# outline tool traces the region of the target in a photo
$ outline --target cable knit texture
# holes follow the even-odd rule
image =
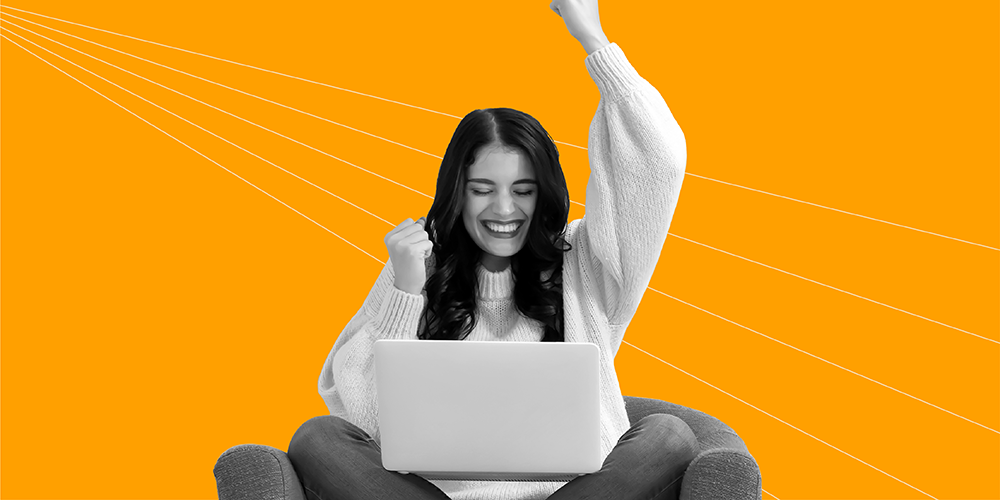
[[[606,458],[630,425],[613,362],[627,328],[649,283],[664,244],[682,184],[686,160],[686,147],[683,133],[659,92],[636,72],[616,42],[599,49],[585,59],[586,68],[600,91],[600,100],[589,130],[588,153],[591,171],[587,186],[585,216],[568,224],[566,237],[574,249],[565,254],[563,273],[565,342],[591,342],[599,346],[601,369],[601,455]],[[379,339],[417,339],[419,319],[427,300],[425,294],[415,295],[395,288],[391,261],[386,264],[362,306],[336,340],[324,364],[317,386],[331,413],[358,425],[380,443],[377,401],[374,383],[373,343]],[[510,267],[493,273],[478,265],[479,287],[477,294],[477,324],[467,340],[502,341],[540,341],[543,336],[543,324],[519,314],[513,303],[513,277]],[[432,481],[454,500],[544,500],[566,482],[556,481]]]

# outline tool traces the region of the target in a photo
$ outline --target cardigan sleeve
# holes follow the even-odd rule
[[[600,100],[589,130],[588,153],[591,172],[587,185],[585,215],[579,223],[577,243],[587,247],[580,252],[581,272],[590,279],[585,281],[587,295],[601,301],[615,336],[622,336],[626,325],[630,322],[650,281],[663,247],[679,196],[686,163],[686,144],[684,135],[660,93],[637,73],[615,42],[590,54],[585,61],[588,71],[600,90]]]
[[[379,443],[377,398],[374,374],[374,342],[380,339],[417,339],[419,321],[427,297],[403,291],[394,286],[394,273],[390,259],[386,264],[361,308],[348,323],[336,340],[324,363],[318,382],[318,389],[331,414],[343,418],[364,430]]]

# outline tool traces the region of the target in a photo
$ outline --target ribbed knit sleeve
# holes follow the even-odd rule
[[[374,381],[374,342],[380,339],[417,339],[419,319],[425,305],[426,297],[405,292],[395,287],[392,265],[390,260],[383,269],[362,306],[342,331],[326,359],[318,381],[319,391],[332,415],[339,416],[363,429],[379,442],[378,428],[377,397]]]
[[[620,338],[612,339],[615,346],[620,343],[624,328],[631,320],[649,283],[663,247],[678,199],[686,165],[686,144],[684,135],[660,93],[634,69],[619,46],[614,42],[590,54],[585,60],[585,64],[601,95],[589,132],[588,151],[591,174],[587,184],[585,214],[576,230],[578,244],[588,246],[579,254],[590,257],[580,259],[581,272],[586,278],[587,295],[602,301],[612,330]]]

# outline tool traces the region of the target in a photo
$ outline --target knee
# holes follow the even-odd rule
[[[336,446],[338,442],[348,437],[350,424],[344,419],[331,415],[323,415],[311,418],[300,426],[291,439],[288,449],[288,456],[294,455],[298,456],[309,455],[311,451],[319,449],[329,449]]]
[[[700,451],[700,445],[692,429],[681,418],[667,414],[651,414],[640,420],[650,440],[666,450],[686,457],[691,461]]]

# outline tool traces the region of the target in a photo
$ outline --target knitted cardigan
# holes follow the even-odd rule
[[[567,224],[566,238],[573,248],[564,254],[563,283],[565,341],[596,343],[600,353],[600,418],[602,459],[606,458],[630,425],[613,362],[621,341],[651,279],[668,232],[684,176],[686,152],[685,137],[660,93],[636,72],[616,42],[596,50],[585,59],[586,68],[600,91],[600,99],[589,130],[588,151],[591,172],[586,189],[586,215]],[[360,309],[337,338],[325,362],[317,386],[331,413],[357,425],[380,443],[377,401],[374,383],[373,343],[379,339],[416,339],[420,317],[427,297],[402,291],[394,286],[394,271],[389,260]],[[512,268],[493,273],[478,264],[477,323],[467,340],[508,341],[540,341],[543,336],[543,324],[519,314],[514,306]],[[494,481],[430,480],[454,500],[514,500],[545,499],[566,481]]]

